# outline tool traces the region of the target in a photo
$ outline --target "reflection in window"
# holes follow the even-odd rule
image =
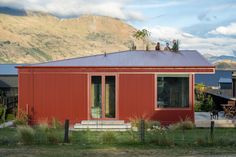
[[[157,104],[159,108],[184,108],[189,107],[189,79],[188,75],[158,75],[157,80]]]

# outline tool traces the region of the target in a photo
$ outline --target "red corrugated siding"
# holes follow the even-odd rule
[[[85,73],[81,73],[81,69],[75,69],[66,72],[66,68],[60,68],[52,69],[48,68],[44,69],[38,69],[21,68],[19,71],[19,108],[26,110],[28,103],[29,113],[32,117],[32,122],[49,121],[54,117],[62,121],[63,122],[67,117],[73,123],[88,119],[88,75]],[[163,110],[155,110],[156,93],[155,92],[155,74],[119,74],[118,87],[118,118],[121,120],[128,120],[137,117],[143,117],[155,120],[158,120],[166,124],[175,122],[187,117],[194,119],[193,107],[189,109]],[[192,104],[193,99],[191,97],[190,104]]]
[[[154,107],[154,100],[154,74],[121,74],[119,77],[119,118],[121,119],[128,120],[132,118],[139,117],[151,117],[150,113],[153,113]]]
[[[53,73],[32,73],[30,74],[20,74],[19,83],[19,108],[25,108],[27,103],[31,112],[30,114],[32,118],[32,123],[45,122],[43,121],[50,122],[53,117],[54,117],[62,122],[68,118],[71,123],[79,122],[82,120],[87,119],[87,114],[88,110],[87,105],[87,74],[63,74],[57,73],[59,74]]]
[[[33,83],[31,75],[31,73],[19,73],[18,78],[18,87],[19,85],[18,92],[19,96],[18,103],[18,110],[23,111],[29,112],[27,113],[31,115],[32,115],[32,110],[29,109],[32,107],[33,101],[33,90],[32,92],[33,87]]]
[[[155,93],[155,87],[154,83],[155,75],[147,74],[140,74],[142,75],[134,74],[135,75],[129,74],[121,74],[119,77],[119,118],[121,119],[128,120],[136,117],[140,118],[143,117],[152,120],[157,120],[164,124],[168,124],[176,122],[187,117],[193,120],[194,120],[194,116],[193,107],[189,109],[179,109],[155,110],[155,98],[156,100]],[[190,105],[192,105],[192,98],[190,98]]]

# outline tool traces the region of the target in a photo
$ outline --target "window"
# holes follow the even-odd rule
[[[114,76],[106,76],[103,75],[99,76],[91,76],[91,86],[90,91],[91,111],[91,117],[94,118],[98,119],[101,118],[115,118],[116,114],[116,77]]]
[[[157,80],[157,107],[160,108],[185,108],[189,107],[189,76],[187,75],[167,75],[161,74],[163,75],[158,75]]]

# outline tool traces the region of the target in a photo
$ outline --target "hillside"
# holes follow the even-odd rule
[[[236,69],[236,57],[234,56],[229,56],[225,55],[215,56],[208,54],[204,54],[204,57],[209,61],[216,66],[217,69]]]
[[[0,14],[0,63],[33,63],[75,57],[83,56],[107,52],[107,53],[116,51],[129,50],[133,41],[138,45],[138,48],[142,47],[142,41],[136,41],[132,36],[136,29],[120,20],[108,17],[98,16],[93,16],[85,15],[78,18],[70,19],[61,19],[47,14],[28,12],[27,15],[20,16],[16,16],[4,14]]]
[[[214,64],[215,65],[217,69],[236,69],[236,62],[231,60],[221,60],[223,61],[219,61]]]

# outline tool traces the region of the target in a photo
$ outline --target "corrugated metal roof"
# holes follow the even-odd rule
[[[105,55],[104,54],[91,56],[76,58],[69,59],[49,62],[46,63],[34,64],[30,66],[108,66],[112,67],[112,66],[116,67],[129,66],[146,66],[144,67],[152,66],[156,67],[161,66],[167,66],[171,67],[180,66],[201,66],[212,66],[201,54],[194,50],[182,50],[178,52],[160,51],[125,51],[113,53],[109,53]]]
[[[225,78],[233,80],[232,79],[232,71],[224,70],[217,70],[216,69],[215,74],[196,74],[195,77],[195,83],[202,83],[207,86],[218,86],[218,85],[220,78]]]
[[[18,76],[16,75],[9,75],[11,76],[8,75],[6,76],[0,76],[0,88],[9,88],[18,87]]]
[[[0,64],[0,75],[18,75],[17,69],[14,67],[19,66],[22,64]]]
[[[219,83],[232,83],[232,78],[220,78],[219,81]]]

